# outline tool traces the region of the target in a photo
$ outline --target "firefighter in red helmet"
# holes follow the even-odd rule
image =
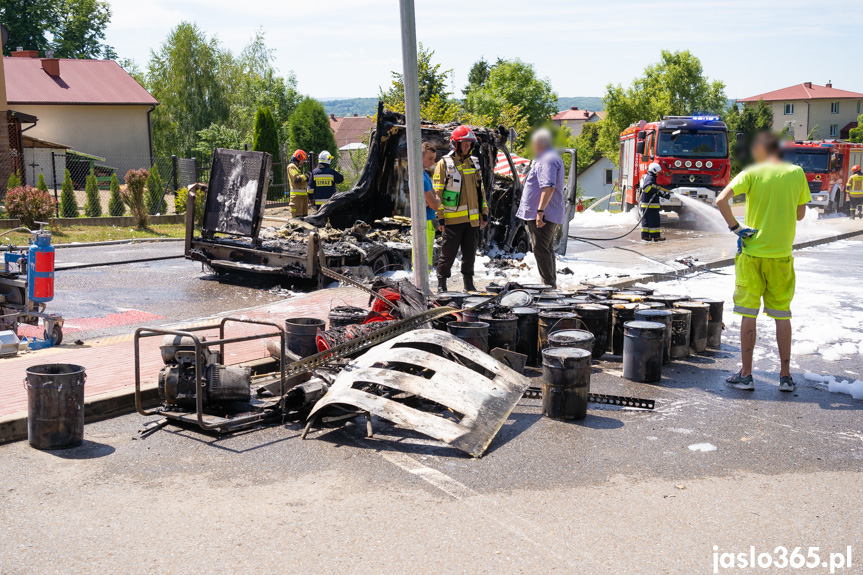
[[[846,185],[845,189],[850,199],[850,215],[852,220],[859,216],[863,219],[863,172],[860,165],[854,165],[851,169],[851,174]]]
[[[293,218],[308,216],[309,206],[307,177],[302,172],[302,168],[306,161],[308,156],[302,149],[297,149],[293,154],[287,168],[290,190],[290,204],[291,214]]]
[[[482,189],[482,176],[479,159],[472,154],[478,141],[472,130],[466,126],[458,126],[451,134],[451,152],[442,158],[436,165],[433,176],[433,187],[440,200],[440,206],[437,211],[437,219],[443,226],[441,254],[437,265],[438,292],[447,291],[446,281],[450,277],[453,264],[460,248],[462,253],[461,271],[463,276],[465,291],[476,291],[473,283],[474,267],[479,235],[478,229],[487,225],[488,210]]]

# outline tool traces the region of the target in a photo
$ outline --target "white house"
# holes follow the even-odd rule
[[[585,123],[597,122],[605,117],[606,113],[601,111],[597,112],[586,110],[582,110],[573,105],[570,109],[559,112],[552,117],[552,122],[559,126],[564,126],[568,128],[573,136],[579,136]]]
[[[618,176],[618,169],[613,162],[604,156],[600,156],[586,168],[578,174],[578,185],[582,193],[585,198],[591,198],[600,199],[614,191],[614,184],[617,180]]]

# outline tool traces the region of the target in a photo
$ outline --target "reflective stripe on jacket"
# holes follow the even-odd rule
[[[455,224],[468,223],[477,228],[480,224],[480,216],[488,214],[488,210],[481,187],[481,181],[482,177],[479,160],[472,156],[460,161],[455,156],[453,151],[439,161],[434,170],[433,179],[433,188],[441,201],[441,205],[436,212],[437,218],[447,224]],[[452,192],[457,198],[456,205],[448,206],[444,204],[444,192]]]
[[[291,162],[288,166],[287,170],[290,188],[290,192],[292,195],[307,194],[307,183],[306,176],[302,174],[299,167],[295,163]]]
[[[848,192],[851,197],[863,197],[863,175],[852,175],[847,182],[845,190]]]
[[[310,193],[314,192],[314,201],[316,205],[321,205],[331,198],[337,190],[336,186],[344,181],[343,175],[329,166],[323,165],[319,165],[312,173],[308,184]]]

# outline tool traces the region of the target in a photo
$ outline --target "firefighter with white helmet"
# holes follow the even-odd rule
[[[336,186],[344,181],[344,176],[336,170],[330,166],[333,157],[326,149],[318,155],[318,165],[312,172],[309,181],[309,200],[313,202],[316,210],[330,199],[337,190]]]
[[[669,192],[656,184],[657,175],[663,171],[660,164],[653,162],[648,167],[647,172],[643,177],[640,183],[640,207],[642,211],[642,226],[641,237],[643,241],[663,241],[666,239],[661,236],[660,197],[670,198]]]
[[[471,154],[478,141],[472,130],[466,126],[458,126],[451,134],[451,152],[438,161],[433,174],[433,188],[442,203],[437,210],[437,219],[443,226],[441,254],[437,265],[438,291],[446,291],[446,282],[451,274],[451,269],[460,248],[462,253],[461,268],[465,290],[474,291],[473,277],[476,252],[478,245],[478,228],[487,226],[488,210],[482,190],[482,176],[479,159]]]
[[[848,194],[850,199],[850,215],[852,220],[859,216],[863,219],[863,174],[860,165],[854,165],[851,169],[852,174],[846,183],[845,190]]]

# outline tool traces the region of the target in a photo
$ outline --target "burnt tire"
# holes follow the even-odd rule
[[[530,243],[527,234],[523,229],[517,233],[516,237],[513,241],[513,253],[522,253],[527,254],[530,250]]]
[[[390,254],[388,252],[384,251],[370,259],[369,264],[375,276],[378,275],[388,270],[390,266],[391,262]]]

